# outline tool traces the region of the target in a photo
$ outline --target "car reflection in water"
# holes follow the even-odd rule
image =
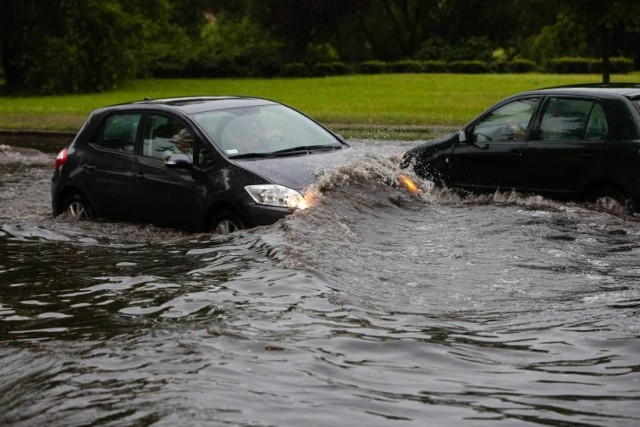
[[[71,145],[58,154],[52,181],[52,207],[54,216],[66,212],[77,218],[105,217],[179,227],[190,230],[226,233],[247,227],[270,224],[298,209],[306,208],[309,202],[303,190],[315,182],[319,175],[344,163],[349,147],[342,138],[296,110],[276,102],[264,99],[232,97],[190,97],[139,102],[96,109],[88,118]]]
[[[617,213],[632,213],[640,207],[640,85],[584,85],[537,90],[518,94],[501,101],[465,126],[460,132],[427,142],[408,151],[403,158],[403,167],[412,167],[418,175],[448,186],[479,192],[509,190],[546,195],[553,198],[583,200],[597,203]]]

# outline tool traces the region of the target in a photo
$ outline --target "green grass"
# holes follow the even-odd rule
[[[294,106],[318,120],[347,134],[376,129],[400,128],[404,131],[439,126],[458,126],[465,123],[500,99],[523,90],[560,85],[601,81],[599,75],[534,74],[493,74],[475,75],[453,74],[392,74],[341,76],[321,78],[271,79],[156,79],[132,80],[111,92],[95,94],[40,97],[0,97],[0,129],[63,130],[77,130],[89,112],[96,107],[141,99],[193,95],[246,95],[270,98]],[[636,82],[640,80],[640,73],[612,76],[613,82]]]

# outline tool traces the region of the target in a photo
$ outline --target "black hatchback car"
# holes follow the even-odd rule
[[[319,175],[343,163],[349,146],[341,138],[297,110],[271,100],[237,97],[190,97],[145,101],[101,108],[92,112],[69,147],[62,150],[57,156],[52,183],[52,205],[54,217],[66,211],[74,218],[104,217],[176,227],[197,231],[231,232],[242,228],[270,224],[298,209],[305,208],[307,204],[303,190],[316,181]]]
[[[541,194],[554,198],[583,200],[600,203],[610,210],[629,213],[640,206],[640,85],[586,85],[535,90],[511,96],[492,107],[472,121],[460,131],[437,140],[427,142],[408,151],[403,158],[404,167],[413,167],[417,175],[431,179],[438,183],[475,192],[505,190]]]

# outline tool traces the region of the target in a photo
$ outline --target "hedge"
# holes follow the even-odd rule
[[[521,73],[532,72],[538,70],[538,66],[534,61],[523,59],[515,59],[509,62],[503,61],[497,62],[492,64],[491,68],[494,72],[501,73]]]
[[[307,77],[312,74],[311,69],[309,66],[303,63],[296,62],[292,63],[285,64],[282,68],[282,75],[285,77]]]
[[[546,67],[547,71],[562,74],[577,74],[598,73],[602,71],[602,60],[597,58],[564,57],[551,59]],[[634,70],[635,67],[632,59],[620,57],[610,58],[610,71],[613,73],[626,73]]]
[[[555,58],[549,61],[547,65],[547,70],[554,73],[565,74],[585,74],[590,73],[592,67],[596,60],[591,58],[567,57],[562,58]]]
[[[357,72],[364,74],[378,74],[387,72],[388,68],[388,63],[381,61],[367,61],[356,65]]]
[[[298,62],[280,64],[276,59],[257,60],[241,65],[227,58],[218,58],[214,60],[207,58],[197,58],[186,65],[173,67],[169,66],[159,67],[152,71],[155,77],[272,77],[276,76],[291,77],[302,77],[343,75],[353,73],[365,74],[398,73],[464,73],[469,74],[492,73],[523,73],[537,71],[565,74],[590,74],[603,72],[600,58],[565,57],[563,58],[554,58],[542,67],[528,59],[515,59],[511,61],[489,62],[478,60],[465,60],[448,62],[433,60],[426,61],[406,60],[389,62],[379,61],[367,61],[356,64],[349,64],[342,62],[325,62],[313,64]],[[611,73],[625,73],[635,70],[634,61],[628,58],[617,57],[610,59]]]
[[[422,61],[412,60],[405,60],[401,61],[392,62],[388,64],[388,71],[395,73],[418,73],[423,72],[424,66]]]
[[[314,75],[319,76],[339,75],[343,75],[351,73],[351,67],[343,62],[333,62],[329,63],[319,63],[314,66]]]
[[[462,60],[460,61],[453,61],[448,64],[448,68],[450,72],[454,73],[477,74],[487,73],[491,71],[489,66],[487,62],[482,61],[478,60]]]
[[[447,64],[445,61],[434,60],[431,60],[423,62],[423,72],[428,73],[444,73],[448,71]]]

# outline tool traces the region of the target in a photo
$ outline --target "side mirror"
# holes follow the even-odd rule
[[[467,140],[467,138],[466,129],[461,129],[463,130],[458,131],[458,140],[461,142],[466,142]]]
[[[172,154],[166,157],[164,163],[165,167],[175,169],[191,169],[193,166],[193,162],[190,156],[181,153],[179,154]]]

